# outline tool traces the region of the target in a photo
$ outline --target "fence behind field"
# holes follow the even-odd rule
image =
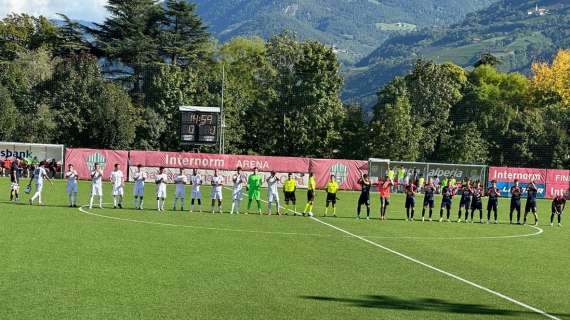
[[[67,148],[65,154],[65,164],[73,163],[82,179],[87,179],[94,163],[99,162],[104,169],[105,176],[109,176],[114,164],[120,163],[124,171],[132,173],[132,168],[139,164],[152,176],[160,167],[168,168],[167,172],[172,176],[181,168],[186,169],[185,173],[190,174],[190,169],[200,169],[202,174],[206,179],[213,174],[213,169],[218,169],[229,185],[231,181],[231,177],[238,166],[242,167],[245,172],[250,172],[257,166],[262,174],[267,174],[271,171],[276,171],[282,180],[288,172],[294,173],[300,188],[306,188],[309,171],[314,173],[318,188],[324,188],[331,174],[335,176],[342,190],[359,190],[358,180],[363,173],[368,173],[368,162],[359,160],[318,159],[308,158],[254,156],[244,155],[225,155],[179,152],[141,151],[119,151],[88,149],[77,149]],[[570,198],[570,170],[558,170],[502,167],[489,167],[482,165],[406,162],[385,160],[396,172],[396,179],[398,169],[403,166],[409,178],[423,176],[426,180],[430,177],[455,177],[459,183],[464,177],[489,183],[496,179],[503,196],[507,196],[514,179],[519,179],[523,188],[533,179],[539,188],[539,197],[551,198],[558,194],[565,195]]]

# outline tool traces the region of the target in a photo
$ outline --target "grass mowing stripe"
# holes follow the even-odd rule
[[[561,320],[561,319],[542,310],[519,301],[501,293],[485,287],[451,273],[438,268],[394,250],[358,235],[352,233],[348,231],[323,221],[315,217],[311,217],[312,220],[327,226],[350,236],[358,239],[377,247],[415,263],[447,276],[455,279],[479,289],[487,292],[525,308],[550,319],[557,320]]]

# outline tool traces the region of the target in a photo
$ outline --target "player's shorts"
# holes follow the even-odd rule
[[[434,200],[435,199],[424,199],[423,204],[424,207],[434,208],[435,203]]]
[[[222,200],[223,198],[222,190],[218,190],[212,189],[211,194],[211,199],[214,200]]]
[[[167,199],[167,190],[165,186],[163,187],[159,187],[156,194],[157,198]]]
[[[269,191],[271,192],[268,192],[268,202],[272,203],[273,202],[279,202],[279,195],[277,191],[273,192]]]
[[[390,203],[390,198],[388,197],[380,197],[381,206],[388,206]]]
[[[326,203],[328,204],[329,203],[333,203],[331,204],[335,205],[337,200],[336,193],[327,193]]]
[[[442,199],[441,206],[441,208],[451,209],[452,204],[452,200],[450,199]]]
[[[406,209],[415,207],[415,198],[411,197],[407,197],[406,199],[405,206]]]
[[[469,197],[467,198],[461,198],[460,203],[460,208],[465,208],[469,209],[471,206],[472,199]]]
[[[487,210],[490,211],[490,210],[497,211],[498,205],[498,200],[496,199],[489,199],[487,205]]]
[[[552,204],[551,209],[552,214],[562,214],[562,206],[557,206],[553,205]]]
[[[308,202],[316,200],[315,199],[315,194],[314,190],[308,190],[307,193],[307,200]]]
[[[474,210],[482,210],[482,201],[480,200],[478,201],[474,200],[476,201],[472,201],[471,205],[471,209]]]
[[[123,196],[124,194],[124,190],[123,186],[113,186],[112,195],[115,196]]]
[[[529,201],[527,200],[525,207],[525,212],[536,211],[537,207],[537,205],[536,201]]]
[[[295,192],[284,192],[285,202],[296,202],[296,197]]]
[[[15,182],[14,182],[12,183],[11,184],[11,190],[15,191],[19,191],[19,184]]]
[[[363,194],[361,193],[359,197],[358,204],[359,206],[362,205],[370,206],[370,198],[369,194]]]
[[[175,194],[175,198],[181,199],[185,199],[186,194],[184,189],[177,189]]]
[[[135,184],[134,189],[134,196],[137,197],[144,197],[144,185],[140,184],[142,185]]]
[[[66,188],[66,192],[69,194],[74,193],[78,193],[78,183],[76,182],[74,183],[67,183]]]
[[[515,209],[520,210],[521,204],[520,199],[511,199],[510,209],[511,207],[511,209]]]
[[[194,199],[201,199],[202,197],[201,191],[199,190],[192,190],[191,194],[191,198]]]
[[[43,189],[43,185],[42,183],[38,184],[36,182],[36,192],[41,193],[42,193]]]
[[[102,185],[92,185],[91,196],[99,196],[99,197],[103,196],[103,190]]]
[[[248,192],[248,197],[252,200],[254,200],[259,201],[261,198],[261,191],[259,190],[251,190],[251,188]]]
[[[238,190],[233,190],[232,195],[232,200],[237,201],[241,201],[243,198],[243,189],[236,189]]]
[[[398,185],[405,185],[405,181],[404,178],[400,178],[402,179],[398,179]]]

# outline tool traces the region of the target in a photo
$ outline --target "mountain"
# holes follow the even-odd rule
[[[198,4],[198,12],[208,25],[211,32],[222,41],[226,41],[236,36],[245,35],[256,35],[267,38],[286,29],[294,31],[300,38],[317,40],[335,46],[341,60],[346,64],[357,62],[371,52],[390,36],[423,28],[448,25],[461,21],[466,14],[485,7],[497,0],[190,0]]]
[[[472,66],[478,59],[482,53],[490,53],[501,59],[502,64],[498,67],[504,71],[519,71],[529,74],[531,62],[550,59],[559,48],[570,48],[570,0],[502,0],[487,8],[467,15],[461,23],[446,27],[439,27],[392,37],[346,73],[346,83],[343,96],[347,100],[356,100],[369,107],[374,104],[376,91],[396,75],[405,73],[417,59],[428,59],[440,62],[452,62],[465,67]]]

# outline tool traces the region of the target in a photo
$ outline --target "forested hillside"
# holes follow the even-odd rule
[[[447,25],[458,22],[468,13],[486,7],[496,0],[284,0],[280,1],[270,0],[192,0],[198,4],[198,11],[214,35],[223,42],[236,36],[249,35],[257,35],[267,39],[271,36],[279,33],[284,29],[293,30],[300,38],[316,40],[334,46],[341,60],[349,64],[359,60],[369,53],[390,36],[400,33],[404,33],[420,28]]]
[[[565,0],[503,0],[485,9],[468,15],[462,23],[450,27],[419,31],[391,38],[368,56],[360,61],[355,68],[349,71],[343,97],[348,100],[355,99],[368,106],[374,104],[376,91],[396,75],[406,72],[418,58],[437,62],[452,62],[467,67],[473,65],[482,53],[491,53],[501,60],[500,69],[504,71],[519,71],[529,74],[532,61],[550,59],[558,48],[570,48],[570,2]],[[537,2],[540,10],[535,13]]]

